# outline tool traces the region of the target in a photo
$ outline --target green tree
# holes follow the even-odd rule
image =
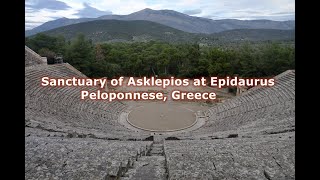
[[[67,49],[65,60],[79,70],[88,76],[92,75],[92,65],[94,58],[93,47],[90,41],[86,40],[84,35],[83,34],[79,34],[76,39],[71,44]]]

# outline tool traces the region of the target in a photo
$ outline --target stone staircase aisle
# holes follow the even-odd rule
[[[142,156],[136,161],[134,163],[133,167],[128,170],[122,178],[121,176],[121,180],[167,180],[166,163],[164,154],[164,150],[163,143],[160,141],[154,141],[150,149],[146,154],[146,156]]]

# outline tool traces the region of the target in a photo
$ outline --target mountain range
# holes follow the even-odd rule
[[[92,40],[95,43],[100,42],[123,42],[144,41],[148,41],[153,40],[171,42],[195,42],[195,36],[190,36],[190,33],[175,29],[161,24],[148,21],[140,20],[129,21],[117,20],[96,20],[94,21],[84,22],[65,26],[42,32],[44,34],[52,36],[57,36],[61,35],[65,37],[66,40],[71,40],[76,37],[79,33],[84,34],[87,38]]]
[[[51,36],[64,36],[66,40],[72,40],[80,33],[84,34],[87,38],[92,40],[93,43],[116,42],[145,42],[153,40],[174,43],[197,43],[212,44],[230,42],[253,41],[267,41],[265,40],[274,41],[281,40],[290,41],[294,40],[295,30],[263,29],[238,29],[228,30],[216,33],[209,34],[199,33],[189,33],[174,28],[150,21],[140,20],[125,21],[123,20],[94,20],[65,26],[42,32],[44,34]]]
[[[99,20],[115,20],[132,21],[141,20],[153,22],[157,23],[186,32],[191,33],[201,33],[208,34],[221,32],[229,30],[240,29],[270,29],[287,30],[291,30],[295,29],[295,21],[282,21],[260,20],[243,20],[229,19],[215,20],[199,17],[190,16],[182,13],[171,10],[153,10],[148,8],[137,12],[132,13],[128,15],[107,15],[96,18],[84,18],[74,19],[62,18],[47,22],[41,25],[30,30],[25,31],[25,36],[30,36],[38,33],[69,25]]]

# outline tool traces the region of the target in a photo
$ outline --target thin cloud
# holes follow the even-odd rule
[[[65,3],[65,2],[54,0],[36,0],[34,1],[27,1],[25,6],[30,8],[38,10],[42,9],[59,10],[66,10],[70,8],[72,8]]]
[[[86,3],[83,3],[84,7],[84,8],[74,15],[76,15],[80,17],[88,17],[93,18],[105,15],[112,14],[112,12],[110,11],[101,11],[93,7],[92,7]]]
[[[26,7],[25,10],[26,13],[32,13],[39,12],[39,10],[38,9],[34,9]]]
[[[278,12],[274,13],[270,13],[273,15],[293,15],[296,13],[292,12]]]

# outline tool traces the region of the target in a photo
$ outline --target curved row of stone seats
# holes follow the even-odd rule
[[[110,141],[93,139],[75,138],[64,138],[25,137],[25,179],[103,179],[107,179],[108,177],[117,176],[121,167],[126,166],[129,162],[133,162],[136,158],[138,153],[143,149],[150,147],[151,143],[150,141],[140,141],[136,142],[132,141]]]
[[[30,47],[25,46],[25,67],[30,66],[41,64],[47,64],[47,62],[46,57],[42,57],[29,48]]]
[[[255,131],[276,128],[294,126],[295,108],[295,70],[289,70],[275,77],[276,81],[275,85],[272,87],[254,87],[245,92],[241,95],[228,100],[209,109],[205,113],[208,118],[206,124],[200,129],[195,131],[194,134],[200,134],[213,133],[232,130],[243,130],[250,127],[255,129]]]
[[[165,141],[165,155],[167,159],[167,166],[169,174],[169,179],[175,180],[182,179],[256,179],[295,179],[295,162],[294,133],[290,132],[283,136],[272,135],[266,136],[262,136],[255,138],[238,138],[210,140],[191,140],[169,141]]]
[[[109,102],[107,101],[83,100],[80,99],[80,91],[84,89],[90,91],[94,91],[98,90],[98,87],[45,87],[41,86],[41,78],[47,76],[52,78],[75,77],[85,77],[84,75],[72,69],[68,63],[62,63],[64,64],[46,65],[40,65],[25,68],[25,103],[26,119],[63,127],[68,127],[73,130],[77,129],[82,130],[95,131],[103,133],[110,133],[114,135],[130,135],[132,131],[122,126],[118,122],[118,116],[126,107],[126,105],[118,101]]]

